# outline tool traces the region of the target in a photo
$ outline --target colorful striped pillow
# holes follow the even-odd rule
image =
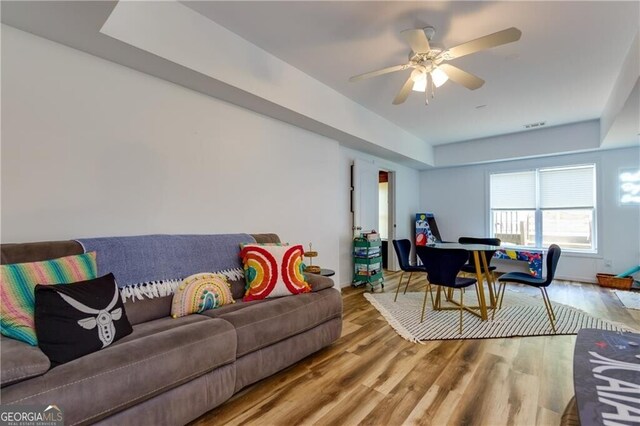
[[[303,274],[303,258],[304,250],[302,245],[286,246],[254,244],[245,244],[240,253],[243,260],[246,284],[246,291],[242,301],[260,300],[268,298],[293,295],[312,291]]]
[[[200,313],[209,309],[213,309],[226,304],[235,303],[230,289],[230,285],[227,281],[225,276],[213,273],[198,273],[190,276],[184,279],[181,285],[177,288],[172,300],[171,314],[173,318],[177,318],[195,313]]]
[[[97,278],[96,255],[95,251],[85,254],[65,257],[45,261],[4,265],[0,265],[0,334],[37,346],[37,341],[34,323],[35,286],[38,284],[45,285],[73,283]]]

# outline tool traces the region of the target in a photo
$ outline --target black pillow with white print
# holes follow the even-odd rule
[[[51,361],[52,366],[60,365],[104,348],[132,332],[132,327],[127,317],[122,299],[113,274],[109,274],[95,279],[68,284],[48,285],[37,285],[35,289],[35,327],[39,347]]]

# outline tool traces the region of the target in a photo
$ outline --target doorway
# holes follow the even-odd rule
[[[352,165],[351,174],[352,184],[351,188],[352,220],[352,227],[353,235],[357,235],[361,232],[374,229],[381,234],[385,248],[384,252],[387,263],[387,269],[391,271],[397,271],[399,267],[391,241],[396,238],[396,204],[395,171],[382,168],[373,161],[355,159]],[[381,186],[381,176],[387,181]],[[383,217],[383,223],[379,220]],[[385,199],[380,201],[381,196]]]

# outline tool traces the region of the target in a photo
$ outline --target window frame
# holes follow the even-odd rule
[[[504,170],[493,172],[489,171],[487,174],[487,200],[489,216],[488,221],[489,230],[488,234],[493,238],[495,234],[494,229],[494,211],[534,211],[535,242],[535,246],[519,245],[508,246],[517,249],[545,249],[548,247],[542,245],[544,232],[543,223],[543,211],[565,210],[586,210],[591,209],[592,213],[591,233],[592,237],[592,247],[588,249],[568,248],[563,248],[563,251],[579,254],[588,254],[586,255],[598,254],[599,247],[598,240],[598,231],[599,227],[598,214],[598,207],[600,199],[600,194],[598,182],[598,165],[596,161],[586,163],[566,165],[552,165],[533,168],[527,168],[511,170]],[[578,206],[580,207],[546,208],[541,208],[541,195],[540,172],[547,170],[580,168],[582,167],[589,167],[593,168],[594,184],[594,198],[592,207]],[[506,209],[502,208],[493,209],[491,205],[491,176],[494,175],[514,173],[521,173],[524,172],[533,172],[535,176],[535,209],[523,208]]]

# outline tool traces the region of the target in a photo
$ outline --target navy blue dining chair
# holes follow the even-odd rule
[[[539,288],[542,294],[543,300],[550,323],[554,332],[556,332],[555,323],[556,317],[546,289],[552,282],[554,278],[559,259],[561,255],[561,249],[558,245],[552,244],[549,248],[546,257],[547,274],[545,278],[537,278],[527,273],[519,272],[512,272],[502,275],[499,279],[500,285],[498,291],[501,306],[504,295],[507,282],[513,282]]]
[[[417,254],[426,268],[427,276],[427,286],[422,308],[421,323],[424,319],[428,292],[430,295],[435,309],[452,309],[450,308],[442,308],[440,302],[440,289],[443,287],[460,290],[460,296],[459,309],[460,313],[459,332],[462,333],[463,327],[464,295],[464,289],[477,283],[476,279],[458,277],[461,268],[467,261],[469,257],[468,251],[463,249],[441,249],[425,246],[416,247]],[[437,301],[433,300],[432,285],[438,286],[438,291]]]
[[[392,241],[402,272],[397,286],[394,303],[397,299],[400,287],[405,273],[409,273],[408,279],[405,285],[404,294],[405,294],[414,272],[426,272],[425,266],[413,265],[410,262],[411,242],[407,239],[401,239]]]

